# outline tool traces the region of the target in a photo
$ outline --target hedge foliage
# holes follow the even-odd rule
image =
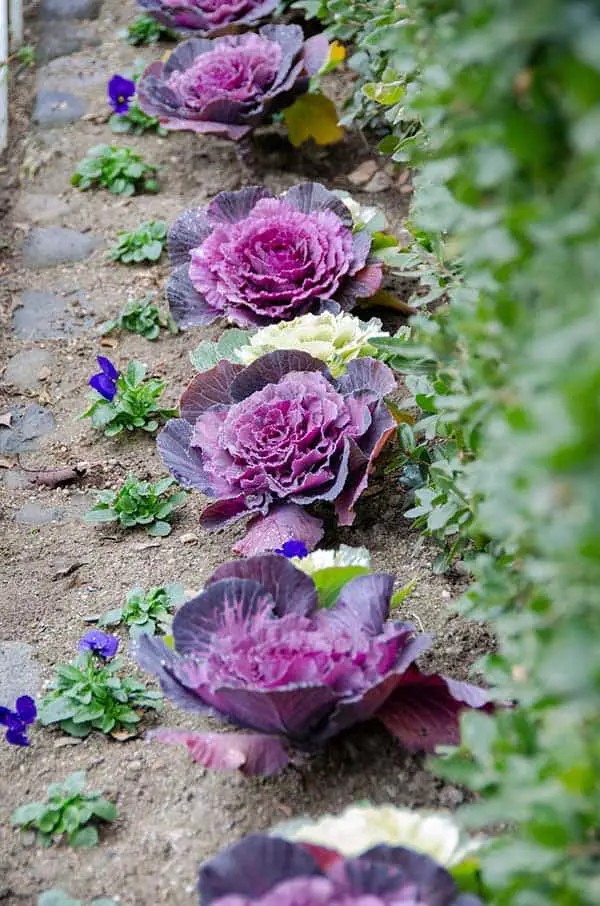
[[[600,901],[600,611],[597,601],[600,567],[600,9],[592,0],[537,0],[536,4],[507,0],[407,0],[403,4],[371,0],[368,28],[353,28],[365,3],[322,0],[318,12],[334,33],[354,39],[360,65],[359,94],[380,103],[389,128],[381,149],[417,168],[411,220],[422,248],[442,248],[454,265],[448,301],[431,319],[417,318],[413,350],[398,346],[398,363],[418,385],[416,398],[424,406],[423,421],[405,442],[407,460],[425,449],[430,460],[414,513],[425,530],[447,542],[452,554],[467,553],[474,580],[459,606],[467,615],[491,622],[499,639],[499,652],[485,660],[485,670],[502,697],[519,703],[492,718],[473,713],[464,718],[462,748],[439,763],[443,774],[469,784],[481,797],[461,813],[471,827],[505,827],[482,862],[483,878],[495,906],[596,906]]]

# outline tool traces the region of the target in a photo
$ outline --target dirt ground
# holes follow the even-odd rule
[[[116,36],[135,15],[134,4],[105,0],[97,25],[101,46],[50,62],[37,77],[47,86],[75,93],[87,100],[87,117],[72,125],[36,133],[29,121],[35,74],[25,69],[13,84],[12,146],[2,162],[0,196],[3,202],[1,283],[2,327],[0,364],[3,370],[13,355],[38,347],[50,355],[39,384],[21,392],[4,380],[0,388],[0,414],[32,403],[51,408],[57,427],[35,450],[21,454],[21,465],[31,469],[87,462],[93,465],[83,484],[46,491],[32,486],[11,455],[2,455],[0,477],[2,587],[0,591],[0,642],[27,642],[40,666],[42,689],[56,663],[72,659],[87,615],[117,607],[132,585],[152,586],[178,580],[194,593],[242,534],[240,526],[212,536],[198,526],[203,500],[195,493],[175,518],[173,533],[165,540],[83,524],[82,515],[94,500],[94,488],[117,486],[128,472],[154,479],[164,474],[152,438],[105,440],[75,416],[86,407],[87,381],[101,352],[121,366],[134,357],[168,380],[168,403],[173,403],[194,373],[187,355],[204,336],[217,336],[219,328],[189,331],[151,343],[133,334],[116,334],[114,347],[101,347],[96,325],[116,315],[128,298],[163,291],[169,264],[133,268],[109,262],[105,256],[117,229],[135,229],[144,219],[172,220],[185,207],[205,204],[217,190],[238,188],[244,179],[230,144],[218,139],[174,132],[168,138],[113,136],[107,123],[106,81],[114,73],[127,71],[136,61],[157,59],[165,48],[132,48]],[[193,904],[196,864],[234,839],[292,817],[335,811],[359,799],[423,807],[454,807],[464,799],[462,790],[443,784],[426,770],[423,757],[407,755],[377,727],[365,726],[338,740],[302,768],[289,769],[276,778],[252,779],[208,772],[191,762],[185,751],[147,743],[141,738],[118,744],[97,733],[73,746],[60,732],[34,729],[30,749],[20,749],[0,743],[0,901],[8,906],[35,904],[40,891],[60,886],[76,897],[112,896],[125,906]],[[405,601],[405,616],[438,636],[427,665],[464,679],[470,664],[490,646],[486,628],[462,623],[448,611],[458,587],[430,569],[433,556],[401,514],[406,503],[392,482],[379,482],[374,493],[359,505],[355,527],[328,532],[327,543],[367,546],[378,569],[395,573],[400,586],[417,579],[416,591]],[[10,814],[17,805],[44,797],[47,785],[78,769],[87,769],[90,787],[100,789],[119,806],[119,821],[103,832],[101,845],[91,850],[42,849],[10,827]],[[123,199],[105,192],[80,192],[68,185],[72,171],[91,146],[104,142],[132,146],[160,168],[161,193]],[[286,154],[274,136],[261,139],[268,167],[259,177],[274,192],[307,178],[319,178],[331,187],[351,188],[346,176],[373,154],[363,140],[349,139],[336,150]],[[102,241],[91,257],[79,263],[33,271],[24,266],[21,248],[32,227],[64,226],[97,236]],[[51,291],[66,300],[70,324],[64,339],[36,341],[17,340],[10,323],[23,290]],[[408,198],[401,186],[359,199],[383,206],[394,229],[401,225]],[[18,520],[16,515],[29,503],[53,512],[53,521],[35,526]],[[199,726],[200,721],[167,708],[156,724]],[[183,544],[182,537],[192,532],[197,540]]]

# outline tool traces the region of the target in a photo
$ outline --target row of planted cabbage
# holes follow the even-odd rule
[[[356,313],[381,304],[406,314],[411,308],[391,292],[395,274],[407,272],[407,255],[379,212],[317,182],[302,182],[277,197],[262,185],[218,193],[207,207],[183,211],[167,232],[172,271],[166,290],[172,322],[182,331],[219,322],[226,328],[217,341],[203,340],[190,354],[197,373],[182,395],[178,412],[160,406],[164,383],[151,378],[137,361],[121,369],[101,355],[88,411],[93,427],[110,437],[129,431],[158,432],[158,451],[171,476],[150,486],[130,475],[119,491],[102,491],[88,521],[119,521],[125,529],[145,525],[153,535],[169,534],[171,514],[187,497],[175,484],[213,499],[201,515],[202,526],[213,532],[245,519],[245,533],[233,550],[242,557],[220,565],[197,596],[183,604],[181,589],[134,590],[122,609],[97,618],[101,627],[120,624],[130,627],[132,656],[178,708],[219,719],[236,730],[222,733],[173,727],[151,730],[150,738],[186,747],[193,760],[208,769],[270,775],[298,765],[351,726],[377,720],[410,752],[459,743],[459,720],[464,709],[491,709],[489,693],[468,683],[419,669],[417,661],[432,639],[394,615],[408,589],[394,590],[394,576],[374,572],[365,549],[319,549],[326,525],[352,526],[358,503],[402,423],[411,419],[406,389],[391,365],[409,330],[403,325],[392,338],[378,319],[361,320]],[[343,59],[343,49],[320,34],[307,38],[299,24],[259,24],[277,13],[276,2],[146,2],[142,4],[161,26],[187,38],[145,71],[137,83],[116,75],[109,85],[109,98],[117,116],[128,114],[132,105],[161,129],[217,134],[235,141],[244,170],[253,165],[252,130],[275,121],[286,124],[293,145],[309,138],[327,144],[340,138],[338,115],[321,88],[321,78]],[[449,817],[365,805],[313,822],[302,820],[239,841],[199,868],[200,904],[280,906],[341,904],[471,906],[477,903],[477,841],[464,842]],[[84,635],[75,661],[58,667],[49,694],[37,705],[26,696],[0,713],[10,743],[28,745],[28,728],[36,721],[79,737],[97,730],[120,740],[136,734],[143,713],[159,707],[161,695],[126,675],[117,637],[98,628]],[[99,836],[87,826],[117,817],[111,804],[84,794],[82,776],[76,775],[50,791],[55,806],[35,802],[16,810],[14,824],[37,831],[47,843],[62,835],[75,845],[93,845]],[[96,177],[88,171],[73,182],[87,189]],[[145,173],[131,171],[132,186]],[[159,323],[147,328],[156,339]]]

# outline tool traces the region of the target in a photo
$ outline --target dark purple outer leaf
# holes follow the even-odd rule
[[[203,713],[209,713],[210,709],[197,694],[189,691],[176,678],[180,663],[180,658],[169,648],[165,644],[163,639],[141,634],[130,646],[130,651],[132,656],[141,667],[158,678],[162,689],[165,695],[178,706],[183,709]]]
[[[288,204],[300,211],[307,213],[329,210],[336,214],[346,228],[351,230],[353,226],[352,214],[341,199],[325,188],[322,184],[315,182],[305,182],[294,186],[282,196]]]
[[[385,845],[379,845],[369,850],[351,863],[352,869],[356,866],[373,864],[393,868],[407,881],[412,881],[418,886],[419,900],[428,906],[451,906],[457,893],[457,887],[451,875],[442,867],[427,855],[402,847],[392,847]]]
[[[276,613],[279,617],[292,612],[308,617],[318,606],[318,596],[312,578],[298,569],[283,557],[273,554],[266,554],[246,560],[232,561],[217,568],[208,581],[207,587],[222,580],[235,578],[257,582],[273,599]]]
[[[371,391],[380,396],[387,396],[396,389],[397,383],[392,370],[385,364],[370,357],[363,357],[349,361],[346,372],[337,380],[337,385],[341,393],[350,393],[365,390]]]
[[[328,612],[329,621],[343,629],[349,630],[360,625],[372,636],[377,636],[382,632],[383,624],[387,617],[394,584],[393,576],[384,574],[372,574],[354,578],[343,587],[334,608]]]
[[[246,368],[242,369],[240,374],[232,381],[230,388],[231,397],[234,402],[242,401],[253,393],[262,389],[269,384],[276,383],[291,372],[310,372],[317,371],[322,373],[331,380],[326,364],[322,361],[314,358],[305,352],[293,350],[279,350],[262,356]]]
[[[255,495],[250,506],[246,497],[241,496],[234,498],[222,499],[204,509],[201,515],[201,524],[209,530],[216,530],[222,528],[226,525],[237,521],[245,516],[260,512],[267,512],[272,498],[267,495]]]
[[[308,550],[314,550],[324,534],[323,520],[310,515],[304,508],[295,504],[278,504],[271,507],[266,515],[255,516],[250,522],[244,537],[234,545],[233,552],[248,557],[268,551],[276,550],[291,539],[303,542]]]
[[[200,246],[204,240],[212,232],[212,228],[207,218],[205,209],[196,208],[185,210],[175,221],[168,232],[168,250],[171,263],[175,266],[189,263],[191,250]]]
[[[148,738],[155,739],[167,744],[185,745],[194,761],[212,770],[231,771],[237,770],[248,776],[262,775],[267,776],[277,773],[289,763],[289,754],[283,741],[275,737],[259,734],[197,732],[177,729],[160,728],[147,734]]]
[[[206,211],[208,219],[213,225],[218,224],[236,223],[246,218],[261,199],[274,197],[264,186],[251,186],[232,192],[223,191],[217,194],[210,203]],[[197,242],[196,247],[201,244]]]
[[[173,475],[179,484],[187,488],[196,488],[206,493],[211,492],[211,486],[204,472],[202,457],[199,451],[191,446],[191,440],[193,428],[191,423],[183,419],[171,419],[157,437],[157,445],[160,456],[165,465]]]
[[[235,399],[232,392],[233,384],[237,375],[244,370],[242,365],[234,364],[223,359],[216,366],[211,369],[196,375],[181,397],[180,408],[181,414],[184,419],[193,424],[201,414],[215,404],[221,404],[230,405]]]
[[[251,835],[223,850],[215,857],[200,868],[198,883],[200,906],[210,906],[216,900],[229,894],[236,894],[254,899],[258,899],[283,881],[298,877],[312,877],[322,874],[314,858],[300,846],[281,839],[264,835]]]
[[[210,307],[203,296],[194,288],[189,275],[189,262],[178,267],[172,272],[167,285],[166,295],[168,300],[171,314],[178,326],[184,329],[197,326],[205,326],[213,322],[222,315]]]

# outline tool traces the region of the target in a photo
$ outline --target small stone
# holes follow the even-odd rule
[[[24,695],[37,696],[40,679],[40,670],[39,665],[33,657],[33,649],[30,645],[19,642],[1,642],[0,647],[0,704],[13,709],[17,697]]]
[[[138,776],[142,772],[143,768],[143,763],[138,760],[132,760],[126,767],[126,773],[130,776]]]
[[[98,17],[102,4],[102,0],[42,0],[40,11],[42,19],[94,19]]]
[[[37,388],[40,382],[42,369],[46,369],[48,377],[51,373],[51,367],[53,360],[51,354],[46,350],[36,348],[18,353],[9,360],[4,377],[6,382],[15,386],[20,390],[28,390]]]
[[[0,454],[8,453],[12,454],[37,450],[39,446],[39,438],[51,433],[55,430],[56,424],[50,409],[36,404],[32,404],[24,409],[20,408],[13,411],[13,418],[10,428],[0,426]]]
[[[191,532],[187,532],[182,535],[180,540],[184,544],[193,544],[199,542],[198,536]]]
[[[12,318],[13,330],[17,338],[21,340],[61,339],[74,332],[74,325],[73,321],[65,317],[65,304],[64,300],[50,292],[33,291],[24,291],[20,297],[20,305],[13,313]]]
[[[67,736],[57,740],[54,744],[54,748],[57,749],[68,747],[81,744],[84,740],[80,737],[69,737]]]
[[[9,490],[20,490],[31,486],[31,483],[24,471],[15,469],[9,469],[0,476],[2,486]]]
[[[35,845],[36,841],[36,834],[32,831],[25,831],[20,834],[19,841],[23,846],[27,847],[31,847]]]
[[[56,58],[76,53],[84,48],[98,46],[101,42],[93,28],[61,22],[47,21],[42,29],[42,33],[36,47],[36,60],[38,64],[46,63]]]
[[[36,91],[47,90],[67,91],[77,94],[85,93],[89,88],[96,86],[106,86],[107,79],[105,62],[96,56],[79,54],[76,60],[70,57],[58,57],[36,71]]]
[[[81,198],[79,195],[69,197],[69,203],[55,195],[43,193],[22,193],[17,202],[14,209],[15,220],[20,222],[24,221],[36,224],[54,222],[78,209]]]
[[[378,170],[372,177],[364,187],[364,191],[373,194],[382,192],[388,190],[392,184],[392,180],[388,173],[383,170]]]
[[[358,186],[364,185],[366,183],[373,177],[377,170],[377,165],[375,161],[371,160],[366,160],[353,171],[349,174],[347,178],[353,185]]]
[[[20,508],[15,515],[16,522],[20,524],[37,526],[60,522],[64,519],[64,510],[54,507],[43,507],[33,503],[29,503]]]
[[[85,234],[63,227],[35,227],[30,232],[25,241],[23,249],[25,264],[33,268],[40,269],[66,263],[81,261],[88,257],[100,245],[100,238],[92,234]]]
[[[44,129],[60,127],[77,121],[86,113],[86,103],[80,98],[72,94],[63,91],[41,90],[36,97],[33,114],[33,123]]]

